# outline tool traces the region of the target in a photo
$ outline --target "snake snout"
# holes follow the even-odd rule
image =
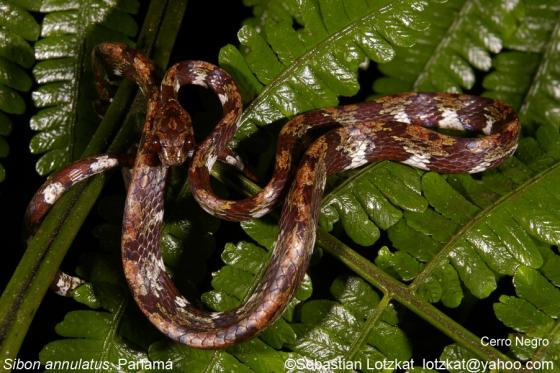
[[[160,139],[160,151],[159,156],[162,163],[167,166],[178,166],[185,162],[193,153],[192,149],[194,145],[192,140],[185,134],[178,134],[177,137]]]
[[[167,102],[157,126],[156,132],[160,147],[159,156],[162,163],[167,166],[176,166],[185,162],[188,158],[192,156],[194,149],[194,135],[192,129],[192,122],[189,114],[182,108],[176,100],[171,100]]]

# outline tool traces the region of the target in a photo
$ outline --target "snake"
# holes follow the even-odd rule
[[[521,129],[517,113],[505,103],[488,98],[456,93],[408,92],[375,98],[371,101],[315,110],[297,115],[285,123],[279,132],[272,176],[260,192],[244,199],[230,200],[221,198],[212,191],[210,173],[217,160],[229,163],[241,170],[246,166],[228,147],[240,124],[243,108],[240,92],[232,77],[224,69],[206,62],[190,60],[177,63],[167,70],[158,87],[154,65],[139,51],[120,43],[104,43],[97,46],[94,52],[112,74],[136,80],[147,101],[147,113],[138,150],[133,161],[123,216],[121,250],[124,273],[136,303],[154,326],[171,339],[195,348],[206,349],[224,348],[252,338],[280,318],[306,273],[314,246],[321,200],[329,175],[381,160],[396,161],[424,170],[442,173],[479,173],[498,166],[515,152]],[[193,196],[205,211],[222,219],[238,221],[261,217],[270,212],[282,200],[278,236],[258,284],[237,308],[221,312],[214,312],[198,308],[179,292],[167,271],[160,250],[160,240],[164,214],[165,183],[169,168],[188,163],[188,183]],[[88,158],[66,167],[47,180],[31,201],[27,216],[36,225],[48,209],[72,185],[96,173],[131,163],[131,158],[106,154]],[[208,136],[199,144],[195,144],[191,118],[179,102],[178,93],[183,85],[198,85],[215,93],[222,107],[222,117]],[[97,73],[97,88],[102,96],[108,97],[106,74]],[[318,137],[306,140],[316,130],[325,130]],[[464,136],[454,136],[452,131],[461,131]],[[300,149],[303,143],[311,143],[306,149]]]

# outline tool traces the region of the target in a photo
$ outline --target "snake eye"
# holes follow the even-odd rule
[[[153,139],[149,140],[149,147],[151,151],[152,152],[158,154],[161,152],[162,147],[158,138],[151,138]]]
[[[195,144],[194,137],[191,135],[187,135],[183,146],[183,152],[186,156],[186,158],[191,159],[194,153]]]

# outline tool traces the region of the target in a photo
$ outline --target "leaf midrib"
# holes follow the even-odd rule
[[[112,317],[109,325],[109,329],[103,341],[102,346],[101,355],[98,361],[108,361],[108,355],[109,357],[111,347],[117,343],[116,337],[115,337],[118,331],[118,327],[121,321],[128,302],[128,297],[124,297],[119,303],[115,312],[110,313]],[[101,372],[100,370],[96,370],[96,372]]]
[[[434,50],[431,56],[425,64],[421,73],[417,77],[413,85],[412,90],[417,91],[419,87],[426,79],[430,71],[431,67],[435,64],[439,57],[441,52],[449,45],[455,35],[455,33],[467,18],[466,14],[471,11],[473,4],[472,0],[467,0],[461,9],[456,15],[453,22],[447,30],[446,34]]]
[[[547,357],[547,353],[554,349],[555,345],[554,343],[550,344],[546,345],[543,345],[537,349],[535,353],[533,353],[531,357],[531,361],[541,361]],[[552,330],[548,333],[547,340],[552,341],[556,340],[560,335],[560,319],[555,321],[556,324]]]
[[[325,195],[322,199],[321,203],[321,207],[325,207],[338,196],[338,194],[344,191],[344,189],[356,181],[360,179],[373,170],[386,164],[390,161],[380,161],[368,165],[360,169],[356,172],[348,177],[342,182]]]
[[[414,291],[430,277],[434,271],[446,262],[451,251],[455,248],[455,244],[474,226],[488,217],[492,212],[525,193],[530,188],[541,181],[558,168],[560,167],[560,162],[557,163],[545,170],[539,173],[524,183],[518,186],[508,193],[500,198],[484,209],[479,211],[469,222],[461,227],[450,239],[445,245],[433,258],[416,277],[409,287],[412,291]]]
[[[404,3],[407,0],[399,0],[398,3],[392,3],[381,7],[377,7],[373,9],[366,15],[349,24],[339,31],[330,35],[322,41],[318,43],[296,59],[264,88],[262,92],[255,98],[243,113],[240,119],[240,123],[239,127],[243,127],[247,120],[247,118],[252,116],[254,111],[256,111],[259,105],[266,102],[276,89],[290,77],[295,76],[295,72],[309,63],[320,53],[324,52],[325,46],[330,46],[326,49],[332,50],[331,44],[345,37],[353,32],[357,28],[369,21],[370,22],[381,14]]]
[[[546,74],[551,60],[554,60],[550,57],[557,47],[557,43],[560,36],[560,13],[559,15],[559,20],[556,24],[554,29],[551,34],[546,47],[539,66],[533,77],[531,86],[523,99],[523,103],[519,110],[519,115],[521,118],[525,118],[531,105],[532,100],[541,89],[543,79],[541,78]]]

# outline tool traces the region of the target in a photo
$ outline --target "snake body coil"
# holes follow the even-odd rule
[[[225,71],[205,62],[187,61],[175,65],[167,71],[160,89],[156,88],[152,77],[154,69],[145,57],[121,44],[107,43],[97,47],[97,52],[114,71],[137,81],[148,99],[148,111],[142,138],[134,164],[123,217],[122,258],[126,277],[138,305],[156,327],[171,338],[196,348],[222,348],[250,338],[278,319],[303,279],[313,248],[321,198],[327,177],[335,172],[352,169],[377,160],[393,160],[426,170],[449,173],[476,173],[494,167],[509,157],[515,151],[520,130],[517,116],[509,106],[489,99],[465,95],[438,93],[406,93],[380,98],[371,102],[313,111],[293,118],[281,130],[278,141],[274,173],[268,184],[257,195],[241,200],[222,200],[211,191],[209,173],[216,160],[221,159],[242,169],[242,164],[226,147],[236,131],[243,106],[236,85]],[[224,312],[210,312],[198,309],[179,293],[165,269],[159,246],[164,207],[164,189],[168,167],[181,163],[192,154],[194,144],[190,119],[177,100],[178,89],[185,84],[199,85],[214,91],[222,104],[224,116],[213,131],[195,150],[189,170],[189,182],[193,195],[203,208],[214,216],[237,221],[261,216],[270,211],[283,192],[289,179],[294,178],[282,208],[279,225],[280,231],[269,262],[258,286],[246,301],[236,309]],[[333,128],[318,138],[308,147],[295,170],[292,154],[307,132],[318,127]],[[51,206],[56,197],[45,203],[45,190],[77,168],[69,166],[47,182],[36,196],[35,205],[45,204]],[[451,129],[475,133],[480,137],[458,138],[442,134],[429,128]],[[41,217],[30,209],[31,220],[37,222]],[[57,196],[69,187],[66,183]],[[104,85],[98,87],[103,94]]]

